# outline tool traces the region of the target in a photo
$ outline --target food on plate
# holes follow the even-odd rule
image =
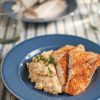
[[[57,74],[60,82],[63,87],[67,82],[68,76],[67,72],[68,74],[68,69],[69,55],[70,50],[80,51],[84,51],[85,50],[83,45],[79,45],[76,47],[68,45],[65,46],[53,52],[52,55],[56,64],[55,68],[56,67]]]
[[[18,2],[14,5],[12,6],[12,10],[15,12],[19,13],[19,11],[22,11],[23,16],[30,19],[45,18],[52,18],[57,16],[64,12],[65,9],[66,11],[67,5],[67,4],[65,0],[17,0]]]
[[[62,93],[62,87],[57,76],[56,70],[54,64],[53,58],[51,57],[51,53],[54,51],[50,51],[46,52],[41,53],[43,54],[38,55],[35,57],[33,57],[32,62],[28,63],[27,64],[29,71],[29,77],[31,80],[31,82],[35,82],[35,88],[42,90],[42,89],[46,92],[51,92],[49,93],[55,94]]]
[[[27,63],[27,65],[29,73],[29,78],[31,81],[31,82],[35,83],[35,88],[40,90],[44,90],[46,92],[50,92],[48,93],[55,94],[64,93],[72,95],[77,95],[81,93],[86,90],[89,85],[91,81],[92,77],[94,74],[96,70],[100,65],[100,54],[97,54],[93,52],[87,51],[85,51],[85,47],[81,44],[77,46],[67,45],[66,45],[59,49],[54,51],[53,50],[42,52],[44,53],[39,54],[31,59],[33,60],[32,61]]]
[[[54,59],[56,66],[55,66],[59,80],[62,86],[64,86],[66,84],[67,80],[67,73],[68,69],[67,71],[68,61],[68,53],[72,48],[73,50],[74,46],[67,45],[53,52],[52,55]]]
[[[14,11],[18,11],[18,10],[22,9],[22,11],[28,10],[27,9],[32,7],[33,6],[37,3],[42,3],[43,1],[47,1],[45,0],[17,0],[16,4],[15,5],[14,4],[12,8]],[[23,8],[21,8],[21,7],[22,7]]]
[[[68,76],[68,83],[67,83],[65,88],[65,92],[71,95],[77,95],[85,90],[89,85],[91,81],[93,74],[94,76],[95,71],[98,67],[99,65],[100,67],[100,55],[97,54],[92,52],[76,51],[72,51],[70,52],[69,53],[69,64],[68,69],[69,67]]]

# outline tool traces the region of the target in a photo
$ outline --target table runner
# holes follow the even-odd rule
[[[9,44],[3,45],[0,44],[0,63],[2,58],[3,59],[9,50],[16,45],[23,41],[27,39],[32,38],[36,36],[44,35],[55,34],[60,34],[73,35],[78,36],[89,39],[90,40],[91,40],[96,43],[100,45],[100,33],[92,31],[91,29],[87,28],[86,23],[88,17],[87,16],[88,12],[89,13],[87,9],[88,9],[89,5],[88,3],[90,2],[82,2],[83,1],[81,0],[77,0],[77,4],[78,6],[76,10],[65,18],[65,19],[59,21],[41,24],[28,23],[24,23],[24,29],[22,33],[20,33],[21,38],[20,41],[17,42],[13,44]],[[1,31],[0,32],[0,36],[7,38],[12,37],[13,37],[18,33],[13,31],[11,34],[10,30],[13,28],[10,27],[10,23],[11,24],[13,20],[12,19],[7,17],[6,15],[5,17],[1,18],[0,16],[0,30],[3,30]],[[0,77],[0,100],[17,100],[11,93],[10,94],[6,88],[5,89],[3,82],[2,84],[1,75]],[[80,4],[80,1],[83,3]],[[83,0],[85,1],[87,0]]]

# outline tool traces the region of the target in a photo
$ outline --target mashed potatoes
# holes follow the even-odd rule
[[[31,80],[31,82],[35,82],[35,88],[41,90],[43,89],[46,93],[47,92],[54,94],[62,93],[62,87],[58,79],[57,74],[55,68],[54,60],[53,59],[51,55],[52,53],[52,51],[47,51],[49,52],[44,52],[41,54],[37,56],[32,59],[32,62],[31,62],[27,64],[29,72],[29,77]]]

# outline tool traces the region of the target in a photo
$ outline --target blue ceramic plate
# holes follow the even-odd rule
[[[46,93],[45,92],[34,89],[34,84],[31,83],[28,79],[28,75],[27,68],[25,64],[26,62],[31,60],[32,57],[39,53],[43,51],[50,50],[52,49],[53,50],[57,49],[62,46],[67,45],[65,44],[74,45],[83,44],[86,48],[86,50],[92,51],[98,53],[100,53],[100,46],[88,40],[78,37],[74,36],[62,35],[48,35],[46,36],[41,36],[30,39],[23,42],[12,49],[7,55],[4,60],[2,64],[2,79],[7,89],[18,98],[20,99],[29,100],[97,100],[96,97],[97,99],[100,95],[100,69],[98,69],[93,77],[93,78],[90,85],[89,86],[86,90],[86,91],[82,93],[77,96],[70,96],[66,94],[53,95]]]
[[[55,21],[57,20],[66,18],[67,15],[72,12],[77,8],[77,5],[76,0],[66,0],[67,2],[68,8],[57,17],[56,18],[52,18],[40,19],[29,19],[24,17],[21,19],[25,22],[30,22],[41,23],[42,21],[42,23],[46,22]],[[2,10],[3,8],[4,12],[8,13],[13,11],[11,9],[12,7],[15,2],[15,0],[10,0],[6,2],[5,1],[2,5]],[[8,14],[8,16],[12,18],[17,19],[17,14]]]

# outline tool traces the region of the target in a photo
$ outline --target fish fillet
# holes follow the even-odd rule
[[[34,5],[38,2],[38,0],[17,0],[15,5],[15,4],[12,6],[12,10],[16,12],[19,12],[21,8],[22,9],[22,11],[25,11],[28,8],[32,7]],[[25,7],[23,5],[21,5],[21,1],[25,5]],[[25,8],[26,7],[26,8]]]
[[[54,51],[52,55],[53,55],[56,65],[56,69],[59,80],[62,86],[63,86],[67,83],[68,73],[68,68],[69,56],[69,52],[70,50],[79,51],[84,51],[85,50],[83,45],[79,45],[76,47],[69,45],[67,45],[61,48],[56,51]]]
[[[78,51],[79,52],[75,51],[73,51],[73,50],[69,52],[69,64],[68,69],[69,67],[68,74],[68,81],[65,87],[65,92],[71,95],[77,95],[85,90],[89,85],[91,81],[93,75],[98,67],[99,65],[100,67],[100,55],[92,52]]]

